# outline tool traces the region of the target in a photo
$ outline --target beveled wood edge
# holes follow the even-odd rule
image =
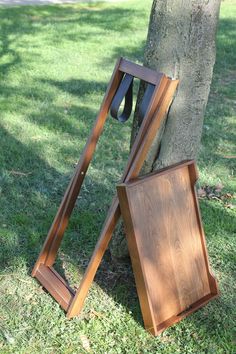
[[[100,257],[104,254],[104,252],[107,247],[110,240],[116,224],[120,216],[120,211],[118,198],[115,197],[109,210],[101,232],[88,266],[83,277],[74,299],[71,304],[67,314],[68,318],[78,315],[82,308],[84,300],[97,269],[101,261]],[[151,126],[153,131],[157,131],[159,125],[154,123],[156,115],[158,115],[160,121],[162,118],[163,113],[160,113],[163,102],[166,96],[171,94],[171,101],[173,96],[173,89],[176,88],[177,81],[168,78],[162,75],[161,79],[156,87],[143,122],[130,154],[129,160],[122,178],[123,182],[130,178],[130,170],[133,170],[134,161],[140,165],[139,166],[135,173],[138,174],[141,168],[140,161],[137,162],[136,155],[138,154],[141,146],[143,150],[143,140],[145,140],[147,132]],[[139,155],[139,160],[143,161],[144,157]],[[154,137],[147,139],[152,141]]]
[[[195,184],[199,177],[199,175],[196,164],[196,162],[193,158],[192,160],[185,160],[172,165],[150,173],[130,180],[126,182],[118,184],[119,188],[122,186],[129,189],[139,184],[143,184],[146,180],[150,180],[157,177],[167,173],[170,173],[176,170],[184,167],[188,167],[191,184],[192,194],[193,196],[199,230],[203,254],[209,283],[210,290],[216,295],[219,295],[219,289],[216,278],[212,272],[210,267],[208,251],[207,250],[206,239],[201,216]]]
[[[152,142],[156,135],[156,133],[160,127],[163,120],[173,100],[174,95],[179,82],[179,80],[172,80],[168,79],[168,85],[166,86],[161,98],[162,102],[161,104],[155,113],[147,131],[140,145],[140,147],[133,161],[133,164],[126,178],[125,182],[126,182],[137,177],[140,172],[147,155],[150,148],[150,142]]]
[[[123,186],[123,184],[126,188],[130,188],[137,185],[137,184],[141,184],[147,181],[167,173],[170,173],[176,170],[186,166],[194,165],[195,176],[194,174],[195,182],[198,178],[198,173],[197,173],[195,160],[186,160],[179,162],[170,166],[168,166],[156,171],[154,171],[145,175],[137,177],[132,179],[127,182],[117,184],[119,185],[117,186]]]
[[[74,292],[69,286],[66,282],[52,267],[48,267],[43,264],[40,264],[40,265],[37,269],[35,276],[35,277],[40,283],[47,291],[59,304],[65,311],[67,311],[73,298],[75,294]],[[52,279],[54,279],[54,284],[52,284]],[[56,281],[56,285],[55,287],[55,283]]]
[[[148,290],[148,286],[145,274],[143,270],[143,264],[140,259],[140,255],[138,251],[138,247],[137,242],[135,237],[136,231],[132,219],[131,214],[130,205],[128,201],[128,196],[127,191],[124,185],[119,185],[121,186],[117,186],[117,192],[121,211],[124,222],[125,233],[128,245],[129,250],[133,252],[129,251],[136,285],[136,289],[138,294],[139,300],[140,305],[145,328],[148,327],[155,327],[155,320],[154,313],[150,296]]]
[[[156,336],[160,335],[161,333],[171,326],[179,322],[194,312],[201,308],[207,304],[212,300],[218,297],[218,294],[210,293],[209,293],[194,303],[186,310],[179,314],[171,316],[170,318],[164,321],[157,326],[147,328],[145,327],[146,330],[153,335]]]
[[[209,261],[209,257],[206,242],[206,238],[203,226],[201,214],[196,190],[195,185],[196,184],[191,181],[192,185],[191,185],[194,204],[196,213],[197,221],[199,229],[200,237],[204,259],[205,262],[208,279],[210,289],[212,293],[216,295],[216,296],[220,294],[220,293],[216,277],[214,275],[212,272],[211,267]],[[194,173],[193,168],[196,172],[196,165],[192,166],[190,164],[189,168],[190,178],[191,180],[191,172]]]
[[[140,128],[131,149],[126,167],[121,179],[121,180],[125,181],[130,169],[143,141],[143,140],[147,133],[157,112],[162,104],[163,100],[163,96],[170,85],[170,80],[165,75],[161,74],[158,81],[155,85],[156,86],[148,106],[147,110]],[[132,159],[129,158],[132,156]]]
[[[135,234],[134,225],[132,221],[130,206],[128,200],[129,199],[128,194],[130,188],[142,183],[148,179],[148,180],[184,167],[188,167],[192,191],[196,213],[204,259],[208,278],[210,293],[206,295],[191,305],[190,308],[179,314],[173,316],[157,326],[155,326],[155,321],[153,315],[152,305],[147,290],[142,288],[142,292],[147,298],[152,316],[149,315],[149,321],[146,321],[142,312],[145,329],[155,336],[159,335],[166,329],[192,313],[205,305],[211,300],[219,296],[219,291],[217,282],[215,277],[210,270],[209,259],[206,245],[205,236],[202,224],[199,205],[195,188],[195,184],[198,178],[198,173],[195,160],[185,160],[183,161],[143,176],[138,177],[127,182],[121,183],[117,185],[117,191],[119,199],[122,216],[124,220],[125,232],[129,246],[129,236],[135,241]],[[154,325],[149,327],[147,324],[152,319]],[[142,269],[142,262],[139,263]],[[141,309],[141,302],[139,297]]]
[[[161,76],[165,76],[167,77],[164,73],[158,72],[149,68],[146,67],[132,62],[122,57],[120,59],[119,66],[119,70],[125,73],[127,73],[148,83],[150,83],[156,85],[160,79]]]

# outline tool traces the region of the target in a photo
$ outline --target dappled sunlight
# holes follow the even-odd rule
[[[144,348],[150,352],[185,352],[187,348],[204,352],[209,348],[215,354],[219,348],[227,352],[233,325],[231,317],[234,307],[235,215],[235,210],[227,209],[220,202],[204,199],[200,203],[211,265],[219,281],[221,293],[219,298],[167,331],[160,337],[153,339],[144,330],[132,271],[129,265],[117,265],[106,252],[80,317],[68,321],[58,304],[29,276],[49,229],[95,120],[115,63],[118,57],[123,56],[138,62],[142,62],[151,2],[129,0],[118,4],[99,3],[58,6],[0,7],[0,152],[0,196],[1,202],[0,225],[0,321],[0,351],[25,352],[82,351],[79,334],[86,334],[95,353],[116,351],[118,342],[123,351],[138,353]],[[83,185],[56,261],[57,270],[69,280],[73,287],[77,287],[91,256],[112,198],[128,157],[131,120],[122,125],[109,116]],[[199,162],[201,181],[214,183],[220,179],[226,191],[233,191],[235,184],[235,159],[225,159],[224,155],[235,155],[235,97],[233,76],[235,72],[235,25],[224,0],[222,4],[222,17],[218,34],[218,50],[215,74],[206,116]],[[184,278],[190,275],[192,267],[184,267]],[[186,246],[191,247],[192,238],[188,238]],[[196,254],[193,267],[199,262]],[[152,261],[148,259],[148,267],[152,267]],[[165,258],[158,261],[164,264]]]
[[[227,6],[222,5],[221,16],[219,23],[217,35],[217,42],[216,63],[214,68],[214,72],[209,101],[207,106],[203,129],[202,144],[198,160],[201,171],[200,179],[202,183],[215,184],[223,180],[225,188],[232,190],[235,188],[236,160],[227,158],[226,156],[235,155],[236,127],[236,117],[235,92],[236,76],[235,57],[236,35],[236,26],[234,16],[236,12],[235,8],[232,8],[232,11],[228,11]]]

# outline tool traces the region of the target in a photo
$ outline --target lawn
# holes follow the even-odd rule
[[[236,3],[232,0],[222,1],[217,43],[217,59],[211,93],[204,123],[203,136],[198,161],[200,176],[198,187],[202,192],[200,202],[211,265],[218,280],[221,293],[220,297],[156,338],[144,331],[133,278],[128,266],[115,266],[106,255],[87,299],[81,316],[69,321],[59,306],[30,275],[33,266],[93,123],[117,57],[122,56],[141,63],[146,36],[151,0],[129,0],[125,2],[55,6],[0,8],[0,206],[0,353],[85,353],[89,351],[93,353],[236,353],[235,320],[235,284],[236,214],[234,194],[236,190],[235,173],[235,156],[236,126],[236,99],[235,95],[236,75]],[[57,260],[57,268],[68,277],[73,286],[77,286],[89,259],[114,192],[114,185],[119,179],[129,152],[130,123],[123,125],[109,119],[84,185]]]

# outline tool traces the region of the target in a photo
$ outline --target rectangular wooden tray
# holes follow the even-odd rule
[[[132,264],[145,327],[152,334],[157,335],[172,324],[177,322],[202,306],[218,294],[217,282],[210,272],[204,234],[202,226],[197,197],[195,191],[195,183],[197,179],[196,167],[194,161],[187,161],[126,183],[120,184],[117,188],[122,215],[124,219],[125,227]]]

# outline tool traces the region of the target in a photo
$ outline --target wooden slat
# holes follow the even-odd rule
[[[37,269],[35,276],[45,289],[53,296],[63,309],[67,311],[72,300],[74,296],[74,294],[73,290],[69,288],[64,279],[52,268],[48,267],[43,264],[41,264]]]
[[[160,78],[163,74],[155,71],[146,67],[141,66],[137,64],[131,62],[123,58],[122,57],[120,62],[119,69],[119,70],[125,73],[127,73],[146,82],[156,85],[159,82]]]

